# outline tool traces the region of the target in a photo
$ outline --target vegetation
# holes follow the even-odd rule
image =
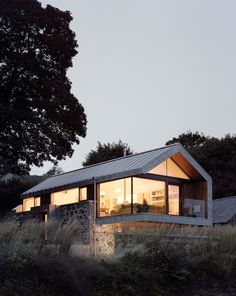
[[[46,176],[34,176],[26,175],[22,176],[11,174],[1,177],[0,175],[0,216],[4,214],[5,212],[9,211],[13,208],[20,204],[20,194],[47,178]],[[8,175],[10,179],[5,179]]]
[[[139,296],[143,295],[158,296],[187,295],[210,296],[217,295],[226,296],[235,295],[236,291],[235,277],[236,273],[236,227],[227,226],[211,228],[179,227],[143,228],[137,229],[132,241],[124,239],[124,243],[129,244],[122,248],[122,252],[110,257],[96,258],[85,258],[82,251],[72,254],[72,247],[80,244],[80,226],[75,221],[65,225],[52,222],[47,225],[47,240],[45,240],[45,226],[35,221],[29,221],[19,226],[15,222],[5,221],[0,224],[0,296],[17,295],[24,295],[46,296],[57,295],[62,296],[73,295],[96,295],[100,296],[105,295],[131,295]]]
[[[218,138],[207,136],[207,137],[197,132],[194,133],[190,131],[188,131],[171,140],[166,143],[168,145],[173,143],[180,142],[191,154],[203,167],[209,174],[213,180],[213,198],[219,198],[236,195],[236,135],[231,135],[229,134],[224,137],[218,139]]]
[[[133,152],[127,143],[123,143],[120,139],[117,143],[113,142],[114,143],[101,144],[103,143],[98,142],[96,149],[91,151],[86,157],[84,162],[83,163],[83,167],[90,165],[109,160],[124,156],[124,150],[126,151],[126,155],[130,155],[134,153]]]
[[[53,176],[64,173],[63,169],[57,165],[55,165],[47,171],[44,175],[49,177],[52,176]]]
[[[86,137],[86,117],[83,107],[71,92],[71,83],[66,75],[68,68],[72,66],[72,59],[77,53],[77,43],[74,32],[70,28],[71,16],[68,11],[63,12],[49,5],[44,9],[37,0],[0,0],[0,7],[0,117],[0,173],[28,173],[31,165],[42,166],[44,161],[50,161],[54,163],[68,156],[72,156],[74,150],[71,146],[75,143],[79,144],[79,137]]]

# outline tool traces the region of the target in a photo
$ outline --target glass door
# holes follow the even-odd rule
[[[176,185],[168,185],[168,203],[169,207],[168,214],[175,215],[179,215],[180,213],[180,186]]]

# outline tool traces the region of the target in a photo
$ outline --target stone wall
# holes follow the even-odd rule
[[[106,255],[110,255],[114,254],[115,248],[115,244],[114,235],[115,231],[114,226],[110,225],[96,225],[96,255],[99,256]]]
[[[60,213],[62,221],[66,223],[67,222],[72,220],[76,220],[80,222],[79,223],[81,227],[80,231],[81,231],[80,237],[82,241],[82,243],[87,244],[88,244],[92,247],[94,240],[94,201],[90,201],[86,200],[88,201],[82,201],[78,203],[69,204],[60,206]]]

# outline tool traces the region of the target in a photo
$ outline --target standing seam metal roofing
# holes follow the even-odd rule
[[[229,197],[217,199],[213,200],[213,223],[227,223],[235,214],[236,216],[236,196],[231,196],[233,197]]]
[[[142,172],[144,166],[155,160],[161,156],[165,152],[172,149],[172,147],[181,144],[174,144],[168,146],[140,153],[118,158],[104,162],[96,164],[83,168],[73,171],[50,177],[42,182],[31,188],[22,194],[21,197],[30,196],[31,192],[33,194],[43,191],[76,183],[83,182],[90,180],[94,177],[99,181],[99,178],[106,177],[109,181],[109,177],[114,175],[123,173],[124,175],[127,171],[128,176],[132,175],[132,173]]]

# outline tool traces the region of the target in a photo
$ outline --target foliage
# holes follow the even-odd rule
[[[48,225],[48,240],[45,240],[45,225],[36,221],[28,221],[20,226],[12,221],[6,221],[0,224],[0,296],[17,295],[21,295],[28,296],[32,295],[39,296],[51,296],[55,295],[62,296],[90,296],[94,295],[93,289],[88,280],[96,270],[96,266],[90,266],[90,260],[85,261],[80,257],[74,258],[69,257],[69,249],[72,244],[80,240],[76,237],[81,226],[75,221],[65,224],[53,222]]]
[[[212,228],[184,227],[169,227],[154,228],[150,229],[150,225],[136,230],[131,231],[131,236],[133,240],[133,245],[129,246],[128,252],[121,256],[118,256],[114,259],[105,259],[103,262],[104,267],[109,271],[109,277],[106,275],[99,278],[97,286],[98,291],[98,295],[133,295],[137,296],[148,295],[166,295],[214,295],[222,289],[225,292],[219,295],[234,295],[236,288],[234,279],[236,275],[236,227],[225,226]],[[127,237],[127,243],[130,244],[130,237]],[[127,248],[124,244],[123,249]]]
[[[45,176],[53,176],[64,173],[63,169],[60,167],[56,165],[53,166],[53,167],[48,170],[45,174]]]
[[[19,196],[20,198],[20,194],[39,183],[43,181],[46,177],[44,176],[32,176],[28,175],[22,176],[16,175],[12,175],[11,179],[7,181],[2,181],[4,180],[0,179],[0,214],[2,210],[3,211],[9,211],[13,208],[19,205],[20,201]]]
[[[127,155],[129,155],[133,154],[133,152],[127,143],[123,143],[120,139],[117,143],[113,142],[113,143],[102,144],[101,142],[98,142],[96,149],[91,151],[86,157],[84,162],[83,163],[83,167],[90,165],[109,160],[124,156],[124,151],[125,149]]]
[[[166,145],[170,145],[176,143],[180,143],[187,149],[191,149],[196,148],[204,144],[207,139],[207,137],[202,133],[197,132],[193,132],[189,130],[185,133],[180,134],[177,138],[175,136],[173,139],[166,142]]]
[[[77,53],[75,35],[69,26],[72,18],[68,11],[63,12],[49,5],[44,9],[37,0],[1,0],[0,5],[0,113],[0,173],[8,171],[17,173],[28,172],[31,165],[41,166],[46,160],[54,163],[68,156],[72,156],[73,152],[72,143],[79,143],[79,137],[86,137],[86,117],[83,107],[71,92],[71,83],[66,75],[68,68],[72,66],[72,59]]]
[[[73,245],[80,243],[80,225],[75,221],[71,221],[67,224],[51,222],[47,225],[48,240],[45,240],[45,225],[36,221],[28,221],[20,226],[11,220],[0,223],[0,296],[15,295],[34,296],[88,296],[92,295],[103,296],[124,296],[128,295],[135,296],[149,295],[153,296],[196,295],[200,296],[219,295],[224,296],[235,295],[236,287],[235,283],[236,269],[236,227],[225,226],[219,227],[184,227],[161,225],[163,227],[147,225],[135,230],[131,226],[133,245],[129,250],[124,246],[123,253],[101,259],[85,258],[82,253],[72,256],[70,250]],[[177,236],[183,239],[177,240]]]
[[[211,136],[206,137],[201,133],[200,135],[198,132],[194,133],[188,131],[169,141],[165,144],[170,144],[176,142],[180,142],[191,154],[203,167],[209,174],[213,180],[213,194],[214,198],[218,198],[223,197],[236,195],[236,136],[228,134],[224,137],[220,138],[210,137]]]

